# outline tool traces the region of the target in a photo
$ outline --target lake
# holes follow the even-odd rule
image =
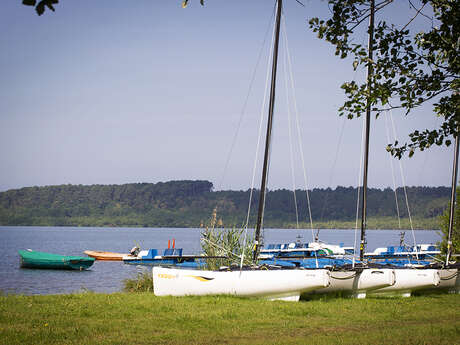
[[[169,240],[175,239],[176,248],[184,248],[184,254],[196,254],[200,252],[200,229],[168,228],[90,228],[68,227],[14,227],[0,226],[0,252],[3,260],[0,269],[0,290],[5,293],[36,294],[60,294],[88,290],[109,293],[122,290],[123,279],[136,277],[137,273],[146,269],[145,267],[128,265],[118,262],[96,261],[89,271],[78,271],[25,269],[19,267],[20,259],[17,251],[21,249],[29,249],[59,254],[84,256],[83,250],[100,250],[127,253],[135,244],[144,249],[153,248],[162,249],[167,247]],[[264,234],[265,244],[294,242],[297,236],[301,236],[303,242],[310,242],[312,238],[311,230],[283,229],[265,229]],[[367,235],[367,251],[371,251],[378,247],[390,245],[399,245],[399,230],[368,230]],[[319,239],[327,243],[336,244],[342,243],[346,246],[353,246],[355,230],[320,230]],[[415,230],[416,243],[435,243],[440,240],[440,232],[429,230]],[[405,230],[405,240],[407,244],[413,244],[411,230]]]

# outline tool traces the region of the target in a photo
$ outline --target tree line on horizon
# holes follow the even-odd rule
[[[63,185],[36,187],[28,187],[0,192],[0,225],[71,226],[125,226],[148,227],[199,227],[205,225],[216,207],[219,221],[224,227],[241,226],[246,222],[250,191],[213,191],[213,184],[208,181],[196,181],[186,180],[155,183],[134,183],[119,185]],[[356,220],[358,189],[354,187],[339,187],[336,188],[315,188],[309,191],[313,225],[331,222],[350,222]],[[448,206],[450,191],[449,187],[406,187],[411,217],[420,221],[437,219]],[[296,217],[293,191],[282,189],[267,191],[264,226],[270,228],[286,228],[295,227]],[[370,188],[368,192],[368,217],[386,219],[392,218],[397,219],[398,207],[401,218],[407,218],[408,214],[404,192],[400,187],[396,191],[398,205],[396,204],[395,191],[389,188],[384,189]],[[305,228],[310,226],[305,190],[295,190],[299,215],[299,221]],[[259,196],[259,191],[255,189],[252,199],[249,226],[254,227],[256,221]]]

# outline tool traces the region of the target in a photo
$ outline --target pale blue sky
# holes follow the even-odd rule
[[[197,0],[191,0],[187,9],[181,9],[181,0],[98,0],[60,1],[55,12],[38,17],[31,8],[21,5],[21,0],[6,0],[0,13],[0,95],[0,190],[38,185],[75,184],[118,184],[136,182],[155,182],[183,179],[203,179],[211,181],[218,189],[246,189],[250,187],[264,83],[268,41],[265,47],[236,143],[222,184],[223,171],[273,9],[274,0],[208,0],[203,8]],[[306,6],[301,8],[294,0],[285,0],[287,34],[292,61],[309,187],[357,186],[361,129],[361,120],[345,121],[337,116],[337,109],[345,99],[339,85],[344,81],[364,78],[364,71],[353,72],[350,61],[342,61],[334,56],[332,46],[316,38],[307,25],[308,18],[328,15],[327,4],[323,1],[304,1]],[[450,185],[452,148],[434,149],[403,161],[406,185]],[[269,189],[292,187],[284,94],[283,65],[280,65],[272,160]],[[372,123],[371,155],[369,182],[370,187],[393,186],[386,145],[385,121],[380,119]],[[399,111],[394,113],[398,134],[403,141],[413,128],[432,128],[437,122],[428,107],[405,118]],[[410,16],[407,0],[401,1],[388,13],[394,19],[403,21]],[[299,168],[300,158],[296,157],[296,187],[304,188],[302,173]]]

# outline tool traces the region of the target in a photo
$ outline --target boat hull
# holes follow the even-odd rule
[[[131,255],[127,254],[110,252],[102,251],[95,251],[87,250],[83,253],[97,260],[108,261],[122,261],[124,256],[125,257],[129,257]]]
[[[429,289],[429,291],[434,290],[444,290],[450,293],[460,293],[460,271],[456,268],[444,268],[438,270],[440,278],[440,284],[433,289]]]
[[[95,260],[94,258],[83,257],[75,256],[66,256],[55,254],[40,252],[24,250],[19,250],[20,260],[20,264],[22,268],[54,269],[75,270],[83,270],[87,269],[92,266]]]
[[[439,270],[435,269],[413,269],[409,268],[405,269],[401,268],[394,269],[395,275],[395,284],[381,289],[370,291],[369,293],[373,295],[393,296],[398,296],[409,297],[413,291],[438,287],[441,281],[440,277]]]
[[[343,292],[358,298],[364,298],[369,291],[375,290],[394,285],[396,281],[395,274],[393,269],[381,269],[367,268],[362,270],[332,271],[330,275],[330,285],[327,287],[313,291],[314,294],[324,294],[338,292]]]
[[[124,257],[122,261],[126,264],[132,265],[153,266],[175,266],[196,269],[205,265],[205,263],[199,260],[195,260],[187,259],[182,257],[172,258],[161,258],[163,257],[155,258],[148,258],[146,259],[133,257],[131,258]]]
[[[153,282],[155,295],[160,296],[214,295],[223,294],[252,297],[262,297],[273,299],[298,300],[301,293],[328,286],[330,282],[330,275],[328,270],[297,270],[299,269],[224,271],[191,270],[160,267],[153,267]]]

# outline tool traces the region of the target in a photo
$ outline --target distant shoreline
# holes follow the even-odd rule
[[[87,225],[83,226],[73,225],[10,225],[0,224],[0,228],[3,227],[27,227],[50,228],[97,228],[104,229],[115,228],[113,229],[120,228],[147,229],[182,229],[201,230],[205,229],[202,227],[186,227],[170,226],[172,227],[158,226],[146,227],[134,225],[108,226],[95,226]],[[411,231],[410,228],[367,228],[366,231]],[[309,228],[297,228],[299,229],[293,227],[285,228],[268,227],[264,230],[291,230],[308,231],[312,230]],[[346,231],[355,230],[354,228],[314,228],[313,231],[333,230]],[[441,231],[440,229],[432,228],[414,228],[414,231]],[[252,230],[255,228],[250,228],[248,229]],[[360,228],[356,229],[360,232]]]
[[[250,209],[249,227],[254,227],[257,219],[258,191],[214,191],[212,182],[206,181],[195,181],[185,180],[160,183],[136,183],[120,185],[93,185],[89,186],[69,185],[24,188],[0,193],[0,224],[8,225],[53,226],[130,227],[169,227],[192,228],[210,225],[212,217],[216,225],[228,227],[243,227]],[[308,196],[305,190],[296,190],[295,195],[290,190],[270,190],[267,194],[267,201],[264,211],[264,224],[266,228],[283,229],[296,228],[313,229],[353,229],[362,225],[360,221],[356,222],[355,217],[360,214],[356,204],[358,189],[353,187],[338,187],[334,189],[311,189]],[[450,189],[445,187],[409,187],[403,192],[399,187],[396,192],[390,189],[381,190],[370,188],[367,206],[367,229],[440,229],[439,217],[446,211],[449,203]],[[410,214],[406,207],[406,201],[403,195],[407,195],[410,206]],[[395,194],[398,194],[398,203],[395,202]],[[408,221],[411,214],[412,224]]]

